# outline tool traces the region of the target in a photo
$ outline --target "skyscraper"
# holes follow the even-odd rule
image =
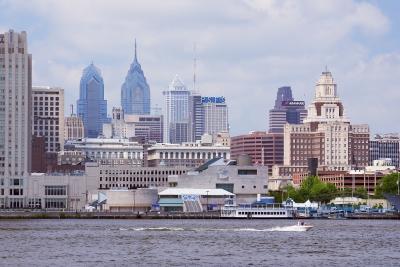
[[[24,187],[27,183],[25,178],[29,175],[31,168],[31,140],[32,136],[31,119],[31,102],[32,80],[32,57],[28,53],[27,34],[23,30],[20,34],[11,30],[0,35],[0,208],[8,207],[13,208],[19,208],[24,206]]]
[[[135,41],[135,50],[134,59],[131,65],[124,82],[121,88],[121,105],[123,109],[125,114],[134,114],[139,115],[150,114],[150,89],[143,72],[140,64],[137,59],[136,40]]]
[[[304,108],[305,106],[304,101],[294,101],[292,96],[292,92],[291,87],[287,86],[278,88],[278,90],[274,108],[269,111],[269,133],[283,133],[285,123],[296,124],[301,124],[306,116],[308,111]]]
[[[43,136],[45,140],[45,144],[46,152],[57,152],[63,150],[64,142],[64,90],[60,88],[45,86],[34,86],[32,90],[32,97],[33,101],[32,106],[32,113],[33,115],[32,119],[33,133],[36,136]]]
[[[202,139],[201,138],[201,137],[204,133],[204,110],[202,102],[202,98],[200,94],[194,91],[193,90],[189,98],[189,103],[190,125],[190,134],[191,142],[195,142]]]
[[[104,98],[104,84],[100,69],[99,69],[92,63],[82,71],[83,72],[80,83],[80,98],[77,102],[77,112],[78,116],[82,119],[84,126],[85,133],[85,137],[96,138],[102,134],[102,125],[108,121],[107,116],[107,102]]]
[[[227,105],[225,101],[225,97],[202,97],[202,102],[204,113],[204,132],[211,135],[214,135],[220,132],[229,132],[228,115],[228,109]]]
[[[190,92],[179,78],[177,74],[169,86],[168,90],[162,91],[165,99],[164,120],[164,141],[171,143],[177,143],[188,142],[190,139],[189,135],[190,125],[189,104]]]

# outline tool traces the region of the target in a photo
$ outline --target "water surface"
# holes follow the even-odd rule
[[[315,226],[312,230],[305,232],[282,231],[283,227],[295,224],[294,220],[14,220],[0,222],[0,266],[185,266],[347,266],[400,266],[400,221],[384,220],[312,220],[307,222]]]

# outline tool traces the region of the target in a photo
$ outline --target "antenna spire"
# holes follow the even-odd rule
[[[137,50],[136,37],[134,40],[134,58],[136,62],[137,60]]]
[[[193,46],[193,89],[195,92],[196,88],[196,65],[197,61],[196,54],[196,43],[194,43]]]

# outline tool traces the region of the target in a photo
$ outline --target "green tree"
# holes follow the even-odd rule
[[[398,192],[399,173],[393,173],[388,175],[387,175],[382,178],[379,183],[375,190],[375,196],[379,198],[382,198],[384,193],[391,194],[397,194]]]

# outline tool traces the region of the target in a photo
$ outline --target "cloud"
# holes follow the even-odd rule
[[[381,52],[372,45],[389,37],[392,29],[390,22],[379,7],[368,2],[340,0],[318,1],[269,1],[259,0],[237,1],[82,1],[44,1],[0,1],[0,28],[17,28],[28,31],[31,52],[34,59],[34,84],[60,85],[66,89],[66,106],[76,102],[79,92],[79,81],[82,69],[93,60],[102,70],[109,107],[120,105],[120,88],[133,57],[133,39],[137,37],[139,59],[151,88],[152,103],[162,106],[162,92],[168,85],[175,74],[179,74],[190,88],[192,77],[192,46],[196,41],[198,62],[197,74],[200,91],[206,95],[225,95],[230,108],[230,122],[233,135],[254,130],[267,130],[267,111],[272,107],[278,86],[292,85],[296,98],[310,101],[314,91],[314,85],[325,65],[332,69],[350,118],[388,129],[400,131],[399,126],[394,126],[389,122],[395,120],[395,108],[390,108],[391,99],[382,99],[382,105],[387,107],[384,119],[366,110],[358,100],[371,101],[375,99],[372,93],[378,88],[384,87],[388,95],[394,94],[393,77],[399,76],[397,52]],[[383,72],[380,66],[389,66]],[[369,93],[363,95],[359,90]]]

